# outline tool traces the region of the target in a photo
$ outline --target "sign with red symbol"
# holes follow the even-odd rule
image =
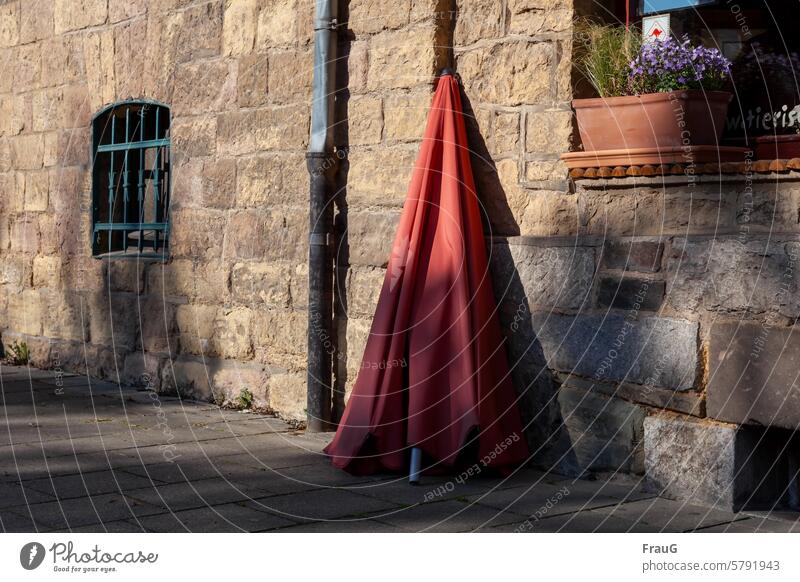
[[[642,19],[642,28],[645,43],[655,42],[669,37],[670,33],[670,14],[659,15],[646,17]]]

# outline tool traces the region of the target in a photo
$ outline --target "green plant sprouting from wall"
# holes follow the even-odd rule
[[[237,406],[241,409],[251,409],[253,405],[254,399],[253,393],[249,389],[245,388],[246,389],[242,389],[236,399]]]
[[[30,359],[30,351],[27,343],[23,341],[21,342],[14,341],[9,347],[9,356],[8,361],[13,365],[25,365],[29,363]]]

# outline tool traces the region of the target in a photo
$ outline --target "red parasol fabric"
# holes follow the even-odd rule
[[[325,450],[334,465],[354,474],[407,470],[410,447],[421,448],[429,472],[446,472],[457,465],[477,463],[502,472],[527,460],[528,453],[499,326],[489,273],[483,230],[471,168],[458,81],[451,75],[444,75],[438,81],[421,149],[415,166],[359,374],[334,440]]]

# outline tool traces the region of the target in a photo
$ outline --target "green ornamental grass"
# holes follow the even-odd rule
[[[580,19],[576,24],[574,41],[575,63],[578,70],[589,82],[600,97],[615,97],[629,94],[629,82],[630,64],[639,54],[642,43],[641,32],[634,27],[627,29],[625,27],[599,24]]]

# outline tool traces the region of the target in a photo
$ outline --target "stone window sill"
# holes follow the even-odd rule
[[[135,260],[144,263],[165,263],[169,262],[169,254],[165,255],[160,253],[141,253],[143,254],[119,251],[94,255],[93,258],[103,260]]]

